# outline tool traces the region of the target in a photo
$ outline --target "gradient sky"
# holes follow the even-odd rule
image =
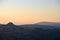
[[[42,21],[56,22],[60,22],[60,0],[0,0],[0,23],[5,23],[12,22],[16,24],[21,24],[30,23],[34,23]]]

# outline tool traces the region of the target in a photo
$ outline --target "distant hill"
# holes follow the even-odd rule
[[[16,25],[11,22],[8,22],[10,23],[3,25],[5,24],[0,24],[0,28],[11,29],[11,30],[16,29],[24,29],[31,30],[35,28],[39,28],[48,29],[55,29],[59,28],[60,30],[60,23],[56,22],[41,22],[33,24],[21,25]]]
[[[60,22],[40,22],[33,24],[20,25],[16,25],[11,22],[8,22],[10,23],[3,25],[5,24],[0,24],[0,29],[4,28],[7,29],[11,29],[11,30],[15,29],[13,30],[18,29],[24,29],[31,30],[35,28],[39,28],[48,29],[55,29],[59,28],[60,30]]]
[[[46,25],[55,26],[60,27],[60,22],[39,22],[34,24],[41,25]]]

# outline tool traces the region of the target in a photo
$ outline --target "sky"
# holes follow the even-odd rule
[[[60,22],[60,0],[0,0],[0,23],[5,23],[12,22],[16,24],[27,24],[39,22],[45,21],[54,22]]]

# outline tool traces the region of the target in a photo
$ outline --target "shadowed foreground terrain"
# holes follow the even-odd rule
[[[0,25],[0,40],[60,40],[60,27],[49,25],[40,25],[34,24],[26,25],[22,25],[18,26],[20,25],[14,25],[13,23],[9,23],[5,25],[1,24]]]

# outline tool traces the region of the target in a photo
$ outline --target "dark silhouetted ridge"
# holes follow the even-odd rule
[[[5,26],[17,26],[15,25],[11,22],[10,22]]]

